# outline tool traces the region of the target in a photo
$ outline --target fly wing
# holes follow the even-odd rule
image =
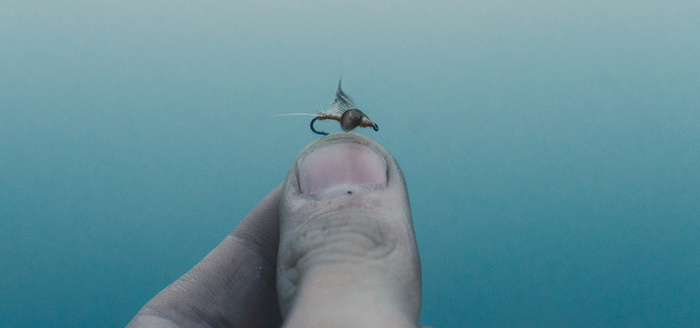
[[[329,109],[325,113],[340,115],[349,109],[356,108],[354,103],[351,98],[342,91],[341,86],[341,80],[338,85],[338,87],[335,98]]]

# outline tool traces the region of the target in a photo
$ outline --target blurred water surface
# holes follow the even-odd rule
[[[189,269],[211,250],[263,196],[282,181],[295,154],[317,137],[309,131],[307,117],[272,117],[278,113],[315,112],[330,104],[340,75],[346,92],[381,128],[380,132],[360,131],[383,144],[399,161],[407,178],[422,261],[424,294],[421,323],[439,327],[661,327],[700,326],[700,33],[700,3],[691,1],[382,1],[228,1],[11,1],[0,2],[0,327],[123,327],[148,299]]]

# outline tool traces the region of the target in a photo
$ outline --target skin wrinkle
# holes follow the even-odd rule
[[[202,318],[194,308],[190,306],[182,306],[180,302],[167,302],[166,302],[152,306],[148,305],[142,309],[143,314],[146,319],[149,317],[161,319],[172,323],[177,326],[204,327],[209,326],[203,324]],[[172,296],[178,297],[180,295],[166,293],[165,298],[172,300]]]
[[[274,284],[271,285],[265,281],[268,280],[275,281],[275,270],[262,270],[259,268],[274,268],[276,261],[276,257],[268,256],[259,243],[252,243],[247,239],[229,235],[226,241],[232,244],[231,247],[238,248],[246,254],[243,257],[244,261],[249,262],[253,268],[258,268],[254,271],[248,270],[241,270],[236,266],[227,262],[233,262],[227,257],[222,257],[216,256],[209,259],[213,262],[219,262],[227,267],[232,267],[235,274],[230,274],[220,275],[212,277],[213,280],[212,285],[217,286],[230,286],[234,287],[238,283],[237,278],[240,275],[255,277],[261,285],[267,289],[274,291]],[[271,275],[268,279],[259,279],[262,274]]]
[[[280,298],[282,303],[291,301],[296,294],[296,290],[301,282],[298,273],[314,267],[332,262],[348,261],[353,258],[365,265],[372,260],[377,261],[389,256],[395,248],[398,238],[392,228],[386,225],[386,220],[382,220],[377,211],[377,205],[381,205],[381,201],[372,201],[372,198],[381,198],[374,193],[348,195],[339,192],[339,196],[326,200],[318,200],[309,199],[306,205],[296,210],[305,218],[301,223],[286,234],[286,238],[293,241],[286,246],[287,259],[286,268],[278,268],[278,270],[292,270],[287,274],[283,274],[280,278],[287,280],[289,284],[291,292]],[[330,236],[335,238],[326,240],[308,240],[313,233],[316,238]],[[332,229],[346,230],[344,235],[333,233]],[[374,247],[367,247],[366,240],[371,240]],[[334,257],[321,256],[324,252]],[[334,247],[343,243],[344,248]],[[358,226],[357,221],[362,221],[365,223]],[[341,214],[335,214],[342,210]]]
[[[255,307],[258,302],[250,302],[255,299],[249,295],[263,295],[267,294],[270,299],[276,300],[275,285],[275,270],[267,270],[265,278],[257,279],[263,286],[244,286],[245,290],[236,287],[238,281],[253,281],[254,279],[241,276],[257,276],[258,271],[254,272],[250,270],[240,270],[244,266],[233,265],[233,274],[210,277],[206,279],[199,279],[199,270],[192,270],[185,275],[183,279],[172,285],[163,293],[167,300],[171,294],[173,303],[167,302],[163,309],[150,308],[148,313],[177,323],[190,322],[185,326],[190,326],[195,323],[205,322],[209,324],[202,327],[229,327],[238,326],[219,313],[224,313],[227,309],[225,304],[243,304],[235,316],[239,325],[247,326],[245,322],[250,321],[256,322],[257,318],[250,318],[251,311],[247,311],[246,307]],[[211,292],[205,295],[192,295],[200,301],[190,304],[183,304],[177,301],[181,296],[183,291],[191,289],[193,280],[211,286],[203,289]],[[245,244],[245,240],[234,241],[235,237],[228,240],[232,247],[239,247],[247,253],[242,259],[254,262],[271,260],[260,255],[260,252]],[[225,257],[220,259],[215,256],[211,256],[207,258],[207,263],[215,264],[228,261]],[[217,291],[229,289],[242,291],[241,293],[221,294]],[[239,298],[244,298],[249,301],[235,301]],[[265,280],[271,281],[273,284],[265,283]],[[193,315],[199,320],[192,320]]]
[[[389,312],[379,311],[388,315],[403,313],[410,315],[406,318],[417,322],[420,309],[420,263],[416,260],[418,252],[414,234],[406,189],[400,170],[394,158],[374,142],[366,138],[347,133],[331,135],[306,147],[291,167],[283,187],[285,195],[281,204],[281,228],[280,252],[278,262],[278,295],[283,315],[292,317],[295,324],[309,324],[320,318],[315,315],[308,317],[315,304],[325,306],[325,303],[305,303],[303,312],[293,303],[303,299],[330,300],[334,302],[329,290],[317,287],[327,284],[348,292],[341,297],[353,299],[364,290],[374,297],[378,297],[376,305]],[[354,189],[350,195],[341,185],[308,197],[299,190],[299,161],[313,151],[339,142],[351,142],[370,147],[383,157],[386,164],[386,182],[381,188]],[[383,247],[374,244],[378,241],[394,244],[386,253],[378,257],[366,250]],[[327,228],[349,225],[350,233],[331,234]],[[337,212],[346,222],[322,222]],[[373,223],[356,225],[359,220],[352,220],[354,216],[364,217]]]
[[[303,233],[297,237],[293,237],[290,260],[288,263],[290,267],[296,267],[300,259],[305,256],[307,252],[312,251],[318,252],[337,243],[349,243],[348,247],[338,250],[333,249],[332,254],[337,256],[370,255],[371,259],[380,260],[388,255],[396,246],[396,238],[386,238],[391,235],[391,230],[381,226],[380,221],[375,219],[371,214],[364,211],[354,211],[334,216],[323,213],[316,216],[324,219],[319,222],[311,219]],[[355,221],[348,225],[348,220]],[[357,245],[358,249],[349,248]]]
[[[134,319],[136,320],[146,322],[158,322],[159,324],[166,323],[170,323],[174,327],[178,327],[187,321],[191,322],[192,326],[197,324],[186,318],[186,316],[182,313],[176,313],[173,308],[163,308],[152,306],[147,305],[140,311],[139,316]],[[174,318],[178,318],[180,320],[174,320]]]
[[[367,190],[350,194],[336,191],[337,196],[331,195],[326,195],[331,198],[318,200],[311,198],[306,198],[307,202],[296,202],[296,206],[285,202],[282,207],[291,207],[288,212],[302,213],[306,219],[302,220],[298,224],[287,229],[286,235],[296,235],[298,231],[306,230],[308,225],[331,213],[352,208],[365,212],[369,215],[376,215],[376,211],[380,209],[382,204],[381,200],[382,196],[371,193]],[[388,226],[386,230],[391,230]]]
[[[135,318],[129,323],[129,327],[135,325],[140,327],[144,327],[170,328],[177,328],[181,326],[177,323],[164,318],[147,313],[145,308],[141,311],[145,311]]]
[[[239,223],[238,227],[195,267],[157,295],[134,318],[129,326],[150,327],[351,327],[416,327],[420,310],[420,264],[405,184],[399,167],[394,158],[383,148],[367,138],[348,132],[322,138],[308,146],[295,160],[284,183],[269,194]],[[371,147],[384,158],[386,179],[381,187],[348,185],[329,191],[316,183],[317,194],[311,197],[300,192],[297,181],[297,163],[307,150],[338,142],[351,142]],[[294,239],[305,234],[307,239],[298,242],[308,249],[293,250]],[[352,156],[358,147],[344,147],[349,153],[332,153],[328,156]],[[296,267],[286,267],[294,252],[305,255],[294,260]],[[345,168],[354,168],[352,162],[335,161]],[[313,162],[307,162],[315,169]]]
[[[147,303],[131,323],[135,324],[167,321],[182,327],[214,327],[218,326],[241,327],[279,327],[281,320],[277,303],[276,284],[276,261],[279,236],[279,206],[282,194],[280,185],[259,203],[223,241],[193,268]],[[259,309],[270,309],[263,312]],[[230,305],[239,304],[235,308]]]

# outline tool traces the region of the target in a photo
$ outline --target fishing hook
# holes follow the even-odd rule
[[[314,128],[314,125],[315,121],[319,119],[321,117],[316,117],[312,119],[310,123],[310,127],[313,132],[317,134],[323,135],[327,135],[330,134],[324,131],[319,131]]]

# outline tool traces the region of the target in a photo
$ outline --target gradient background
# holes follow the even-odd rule
[[[317,137],[308,130],[309,117],[272,117],[285,112],[316,112],[330,104],[340,75],[346,92],[382,129],[359,131],[382,143],[400,161],[408,183],[424,273],[423,323],[439,327],[700,327],[700,1],[361,1],[84,1],[0,1],[0,327],[123,327],[144,303],[205,256],[265,194],[281,182],[297,152]]]

